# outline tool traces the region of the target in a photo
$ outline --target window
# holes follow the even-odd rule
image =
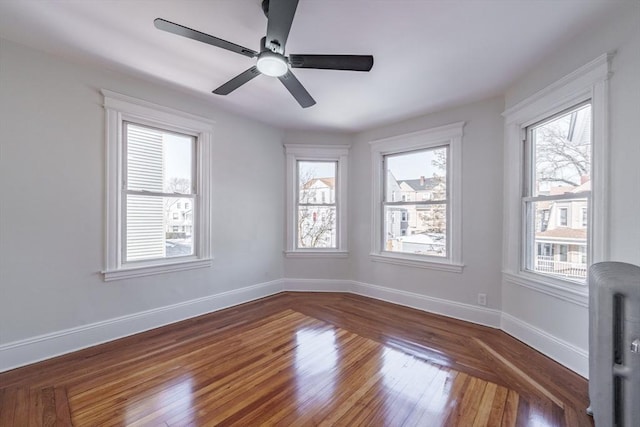
[[[334,257],[347,256],[346,213],[347,205],[346,191],[348,146],[318,146],[291,144],[286,144],[287,190],[287,248],[285,254],[289,257],[329,256]]]
[[[608,260],[609,237],[607,233],[607,207],[608,194],[607,169],[608,149],[607,90],[611,56],[606,53],[505,111],[505,149],[504,153],[505,189],[503,279],[511,285],[522,286],[584,306],[588,305],[588,289],[585,285],[586,269],[590,263]],[[558,212],[560,208],[567,208],[566,225],[561,226],[565,215]],[[559,245],[566,245],[566,261],[560,261],[565,257]],[[538,256],[538,248],[551,247],[551,254],[542,249]]]
[[[296,249],[337,249],[337,230],[336,179],[337,161],[297,161],[297,184],[298,188],[297,209]]]
[[[562,226],[567,226],[568,221],[567,220],[567,213],[568,209],[566,208],[559,208],[559,225]]]
[[[382,204],[383,208],[384,226],[382,247],[385,251],[434,256],[446,258],[447,254],[447,159],[448,145],[421,150],[392,154],[383,156],[384,184],[385,191]],[[409,203],[405,200],[396,202],[389,196],[402,187],[409,188],[418,193],[434,193],[434,201],[418,200]],[[416,217],[415,223],[410,228],[406,223],[408,216]],[[399,211],[402,220],[396,222],[395,217]]]
[[[194,176],[195,150],[196,140],[194,136],[170,132],[157,128],[144,126],[124,121],[122,134],[124,167],[122,199],[123,213],[122,223],[123,231],[122,264],[194,255],[194,242],[191,236],[181,238],[170,233],[169,223],[180,218],[179,212],[173,211],[174,207],[180,208],[183,199],[195,199],[197,193]],[[172,231],[179,231],[176,226]]]
[[[463,122],[415,133],[371,142],[373,175],[373,200],[372,245],[371,260],[376,261],[458,272],[462,271],[461,255],[460,166]],[[394,195],[403,191],[415,196],[398,200]]]
[[[587,230],[584,224],[585,216],[575,221],[570,219],[569,212],[586,212],[590,203],[592,146],[591,141],[591,103],[586,103],[571,108],[526,128],[526,138],[524,144],[525,157],[523,206],[525,211],[524,216],[527,220],[523,266],[525,270],[569,280],[585,281],[587,265],[578,258],[568,263],[568,251],[577,252],[579,247],[587,246]],[[553,258],[535,253],[534,248],[542,243],[557,247],[558,255]],[[544,224],[545,211],[557,209],[557,224]]]
[[[107,124],[107,209],[106,267],[103,272],[105,281],[187,269],[210,266],[210,158],[211,124],[201,118],[104,90]],[[175,210],[189,203],[197,214],[188,218]]]

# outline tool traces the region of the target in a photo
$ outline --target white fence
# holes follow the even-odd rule
[[[537,256],[535,260],[534,271],[571,278],[586,278],[587,269],[587,265],[582,263],[574,263],[556,260],[551,256]]]

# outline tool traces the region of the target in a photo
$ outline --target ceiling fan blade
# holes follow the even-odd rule
[[[226,95],[248,82],[260,74],[260,73],[255,65],[222,85],[213,91],[214,94],[222,95]]]
[[[277,53],[284,54],[285,46],[291,27],[294,16],[297,8],[298,0],[270,0],[268,8],[268,21],[266,39],[266,47],[276,51]]]
[[[289,61],[292,68],[302,68],[325,69],[339,70],[362,71],[370,71],[374,61],[373,56],[369,55],[289,55]]]
[[[298,102],[303,108],[306,108],[312,106],[316,103],[315,101],[302,85],[296,77],[289,70],[285,75],[278,77],[279,79]]]
[[[239,45],[227,41],[207,34],[157,17],[154,21],[155,28],[185,37],[205,43],[253,58],[253,57],[257,56],[257,52]]]

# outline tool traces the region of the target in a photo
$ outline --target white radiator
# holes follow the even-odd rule
[[[603,262],[592,265],[589,270],[590,313],[589,328],[589,384],[590,410],[593,414],[596,427],[629,427],[640,426],[640,267],[629,264],[616,262]]]

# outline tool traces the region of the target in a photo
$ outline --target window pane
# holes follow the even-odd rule
[[[533,142],[533,159],[535,159],[534,176],[534,182],[530,193],[534,196],[541,195],[553,195],[590,190],[591,156],[591,105],[585,105],[552,120],[532,128],[530,137]]]
[[[298,177],[299,203],[304,204],[335,204],[335,187],[337,162],[303,161],[298,161]]]
[[[193,244],[193,235],[194,213],[192,208],[193,204],[192,199],[186,198],[163,198],[166,242],[165,241],[166,257],[183,256],[194,255]]]
[[[417,151],[394,155],[385,156],[385,165],[386,169],[384,201],[388,202],[446,200],[446,172],[447,150],[445,146],[433,149]]]
[[[336,248],[336,208],[325,206],[298,206],[298,243],[298,248]]]
[[[125,262],[166,258],[178,256],[187,256],[193,254],[193,210],[184,208],[185,202],[193,206],[191,199],[185,199],[140,195],[127,195],[126,228],[126,245]],[[177,208],[177,203],[181,202],[182,209]]]
[[[527,266],[532,271],[567,279],[580,280],[586,278],[587,264],[586,256],[587,250],[587,224],[583,222],[583,212],[587,212],[588,204],[588,199],[581,199],[535,202],[528,203],[528,228],[529,242]],[[565,214],[558,214],[564,210]]]
[[[194,137],[172,133],[158,129],[126,123],[127,155],[127,188],[131,190],[190,194],[192,189]]]
[[[387,251],[446,257],[446,216],[446,204],[419,205],[385,206],[384,211],[384,235],[383,250]]]

